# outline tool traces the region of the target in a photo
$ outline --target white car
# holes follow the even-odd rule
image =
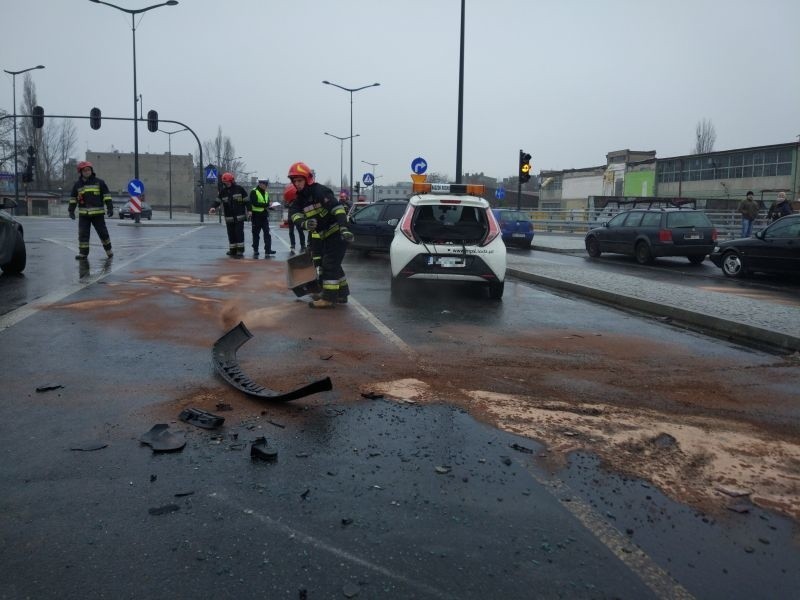
[[[415,184],[413,190],[416,194],[409,199],[407,209],[397,226],[390,248],[390,258],[392,274],[392,289],[396,290],[411,280],[432,280],[478,282],[487,285],[491,299],[502,299],[507,262],[505,245],[501,237],[501,231],[488,202],[478,195],[484,193],[484,185],[460,184]]]

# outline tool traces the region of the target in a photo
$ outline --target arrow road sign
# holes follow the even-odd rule
[[[427,170],[427,163],[423,157],[417,157],[412,161],[411,165],[411,169],[414,174],[424,174]]]
[[[495,195],[496,199],[500,200],[504,198],[505,196],[505,192],[504,188],[497,188],[495,192]]]
[[[144,185],[140,180],[136,179],[132,179],[128,184],[128,193],[133,196],[141,196],[144,192]]]

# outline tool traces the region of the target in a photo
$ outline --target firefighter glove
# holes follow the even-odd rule
[[[309,231],[315,231],[318,223],[316,219],[312,218],[305,220],[304,225],[305,229]]]
[[[113,217],[113,207],[111,206],[110,205],[107,209],[107,216],[110,217],[108,218]]]
[[[70,219],[75,220],[75,212],[73,211],[69,211],[69,215]]]
[[[348,243],[353,241],[354,239],[354,235],[346,228],[341,228],[341,235],[343,240]]]

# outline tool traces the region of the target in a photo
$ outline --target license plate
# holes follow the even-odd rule
[[[703,239],[703,235],[700,233],[688,233],[684,235],[684,239],[689,240],[698,240]]]
[[[513,239],[514,238],[525,238],[526,236],[525,234],[521,233],[516,233],[512,234]]]
[[[444,268],[463,267],[465,266],[465,259],[462,257],[440,257],[428,256],[428,265],[437,265]]]

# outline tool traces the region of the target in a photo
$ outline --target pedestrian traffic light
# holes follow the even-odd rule
[[[34,106],[33,111],[33,124],[35,128],[39,129],[43,127],[44,121],[44,109],[40,106]]]
[[[531,155],[520,150],[519,167],[519,179],[521,183],[527,183],[531,178],[531,170],[532,168],[530,164]]]
[[[101,125],[101,111],[99,108],[95,107],[90,110],[90,125],[92,129],[96,130],[100,129]]]
[[[147,115],[148,129],[150,132],[154,132],[158,131],[159,124],[158,121],[158,113],[154,110],[150,110]]]

